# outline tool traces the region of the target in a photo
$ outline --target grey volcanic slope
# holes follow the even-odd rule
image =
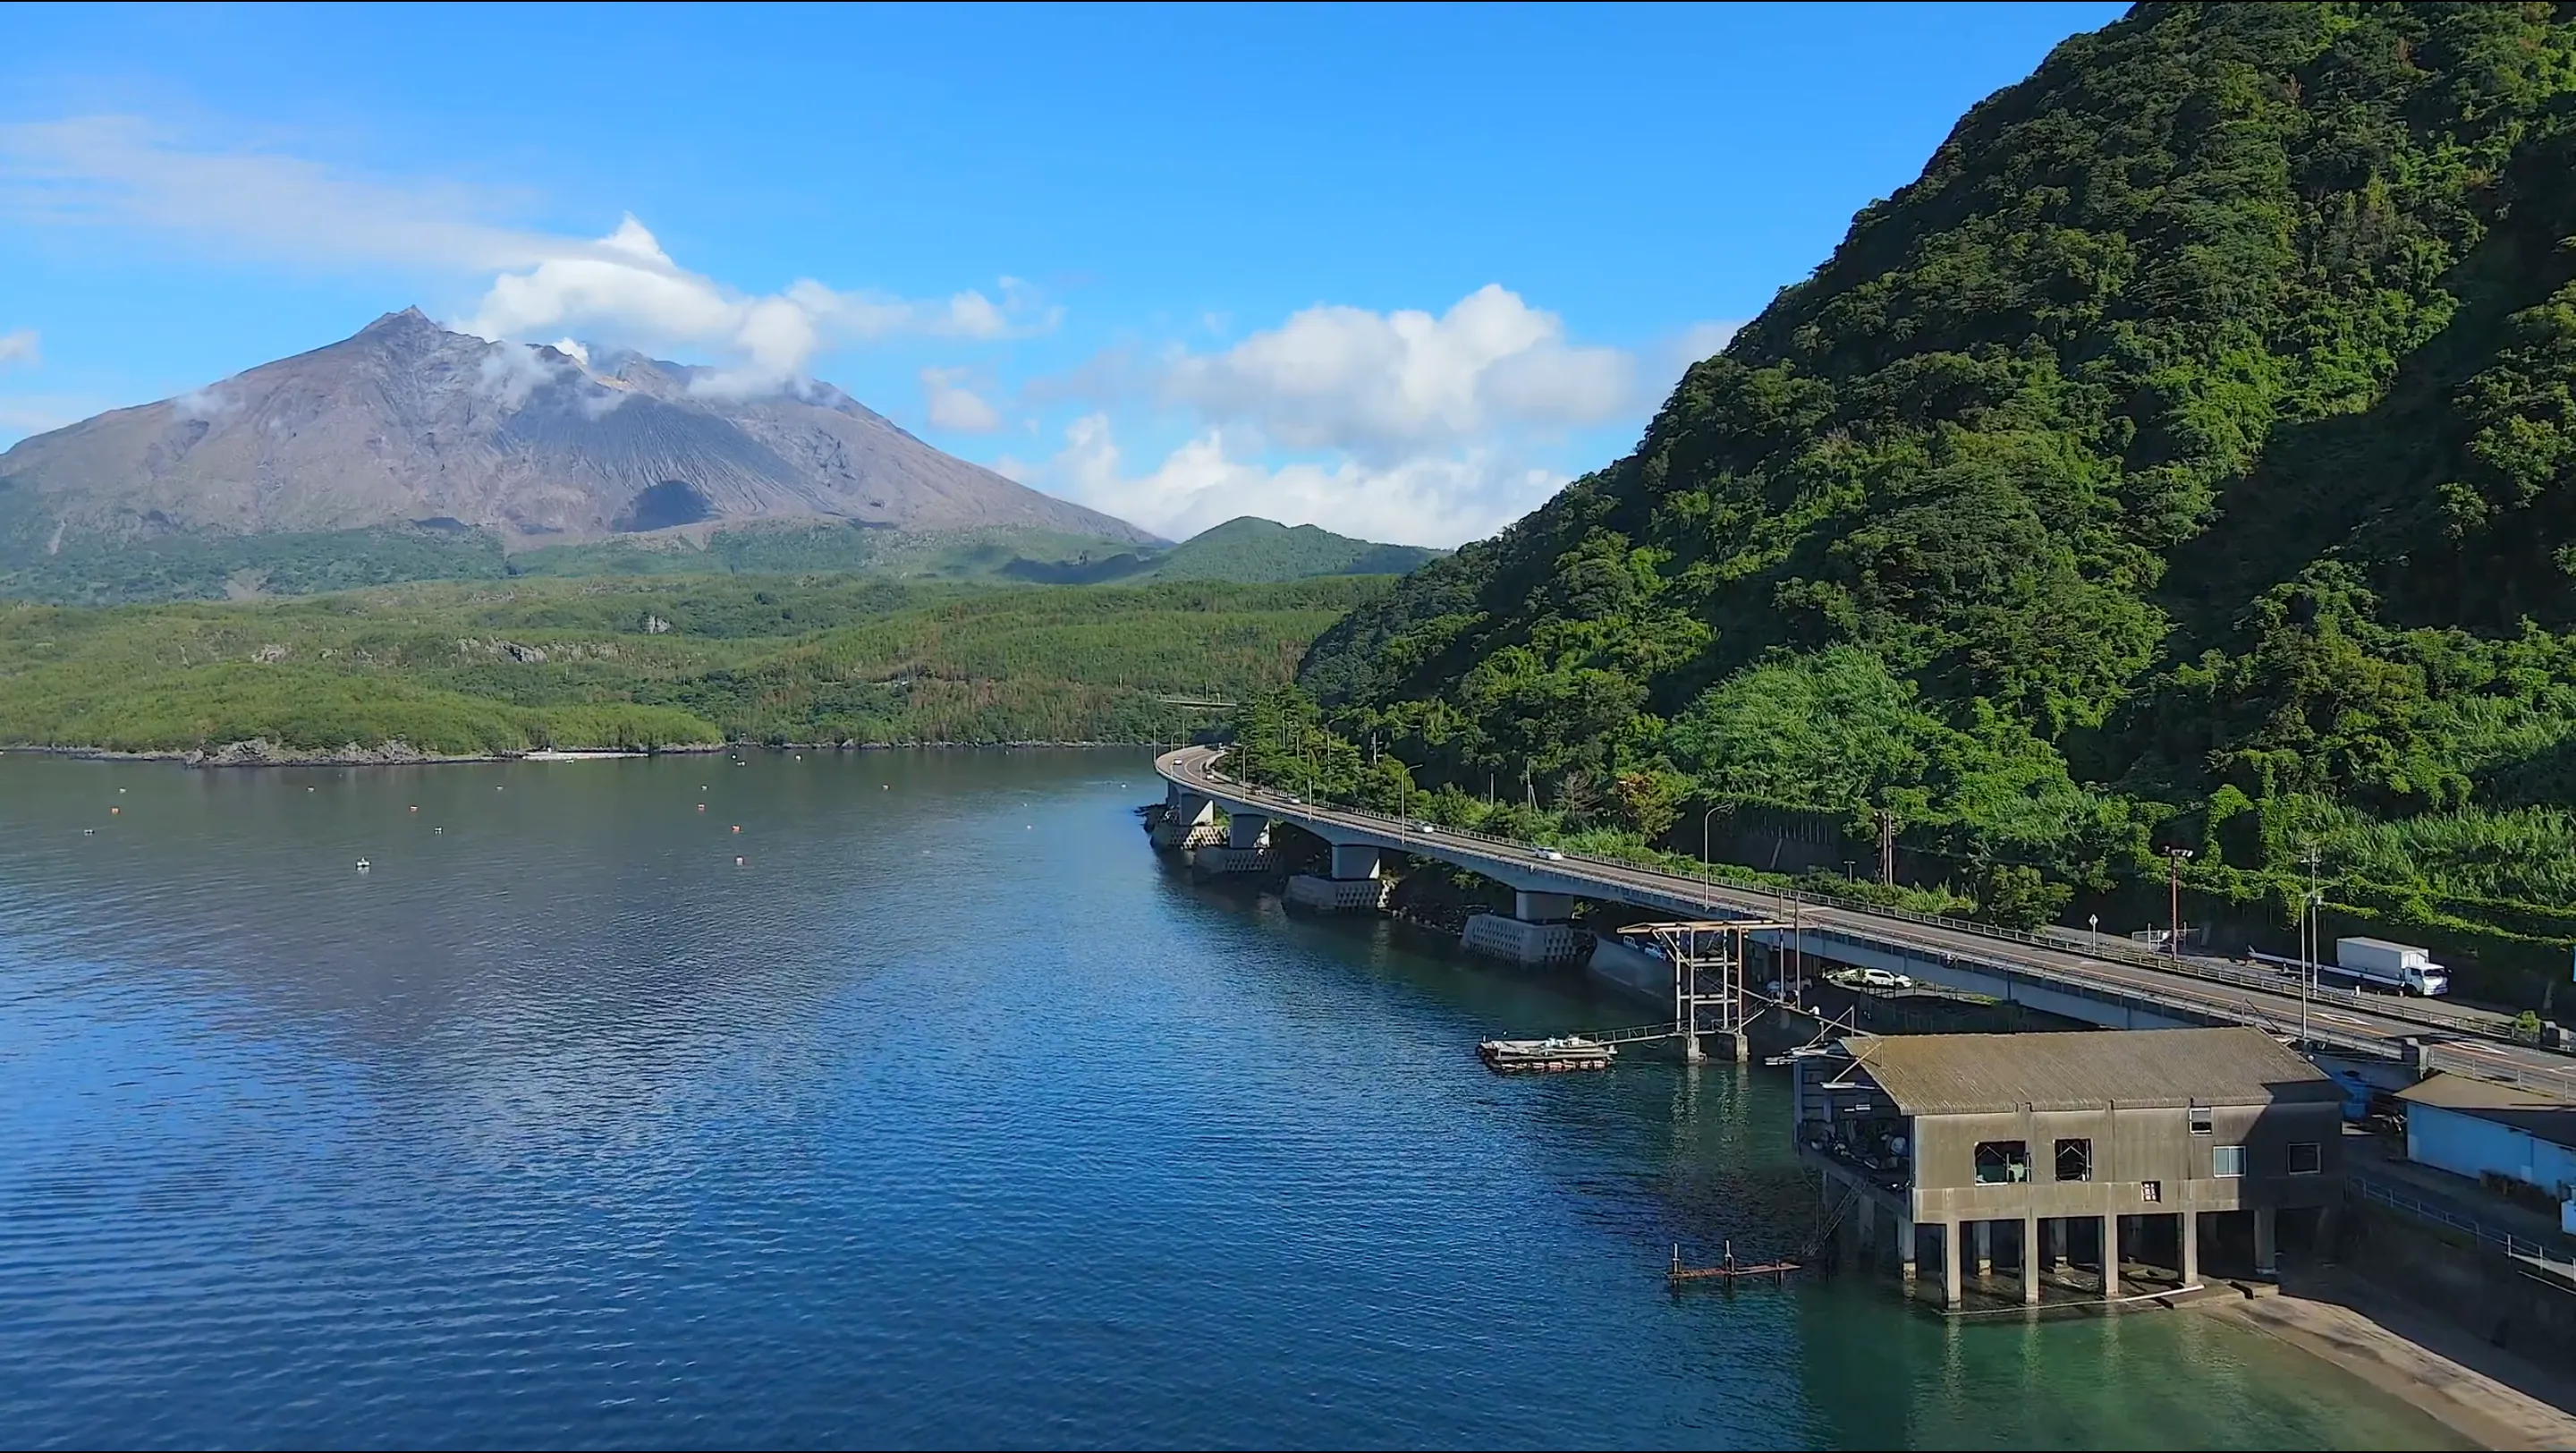
[[[111,412],[22,442],[0,456],[0,492],[15,494],[18,517],[44,520],[56,546],[67,536],[332,531],[413,521],[491,528],[511,547],[677,527],[761,520],[841,520],[919,532],[1017,526],[1145,544],[1156,538],[1133,525],[1038,492],[934,449],[827,384],[746,399],[713,387],[709,372],[620,353],[582,362],[552,348],[493,343],[443,330],[415,309],[384,316],[346,341],[255,368],[190,396]]]

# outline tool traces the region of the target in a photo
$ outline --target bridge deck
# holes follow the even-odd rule
[[[2120,1004],[2167,1016],[2163,1022],[2240,1023],[2289,1034],[2303,1022],[2299,986],[2276,975],[2169,958],[2111,943],[2086,952],[2050,938],[1689,876],[1404,821],[1356,809],[1313,803],[1229,778],[1217,769],[1218,748],[1190,747],[1159,757],[1157,773],[1185,790],[1237,811],[1301,824],[1335,841],[1426,857],[1491,875],[1516,887],[1619,902],[1689,917],[1777,918],[1795,912],[1799,926],[1777,938],[1830,958],[1867,962],[1872,955],[1905,962],[1907,972],[1958,986],[1998,981],[2025,984],[2096,1005]],[[2576,1098],[2576,1067],[2567,1056],[2514,1042],[2503,1017],[2450,1005],[2321,989],[2309,996],[2304,1015],[2309,1040],[2367,1054],[2401,1057],[2409,1039],[2421,1043],[2421,1065]]]

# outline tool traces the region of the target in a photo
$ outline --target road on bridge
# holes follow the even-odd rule
[[[1156,759],[1162,777],[1230,809],[1337,831],[1331,835],[1481,871],[1487,866],[1584,885],[1595,897],[1638,904],[1642,895],[1690,902],[1712,917],[1775,918],[1794,900],[1807,933],[2047,982],[2110,990],[2216,1022],[2245,1023],[2282,1033],[2294,1032],[2302,1017],[2296,982],[2184,960],[2179,966],[2146,954],[2102,956],[1951,921],[1932,921],[1799,895],[1741,888],[1569,852],[1546,858],[1538,847],[1422,825],[1357,809],[1321,804],[1229,778],[1216,768],[1221,749],[1200,746],[1173,751]],[[2401,1058],[2405,1039],[2414,1038],[2424,1047],[2424,1066],[2576,1098],[2576,1067],[2566,1055],[2510,1041],[2501,1016],[2437,1003],[2319,990],[2308,999],[2306,1015],[2311,1040]]]

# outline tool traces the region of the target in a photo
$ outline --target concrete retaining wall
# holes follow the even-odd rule
[[[2339,1265],[2546,1369],[2563,1374],[2576,1373],[2576,1290],[2503,1254],[2458,1242],[2438,1228],[2383,1206],[2351,1198],[2338,1212],[2340,1227],[2334,1251]]]
[[[1667,960],[1616,939],[1596,936],[1586,966],[1591,978],[1649,1004],[1670,1009],[1674,1001],[1674,970]]]

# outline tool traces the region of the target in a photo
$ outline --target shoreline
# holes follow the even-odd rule
[[[174,763],[194,769],[286,767],[409,767],[532,761],[641,760],[661,756],[701,756],[732,752],[950,750],[1087,750],[1152,747],[1154,742],[1065,741],[834,743],[786,743],[774,745],[733,742],[679,744],[647,750],[577,749],[474,754],[422,753],[397,740],[372,747],[350,745],[327,751],[283,749],[258,738],[213,749],[129,751],[99,747],[21,744],[0,746],[0,754],[50,755],[113,763]]]
[[[2358,1377],[2482,1448],[2497,1450],[2576,1448],[2576,1388],[2424,1311],[2331,1270],[2309,1272],[2274,1296],[2204,1299],[2186,1308],[2260,1333]]]

